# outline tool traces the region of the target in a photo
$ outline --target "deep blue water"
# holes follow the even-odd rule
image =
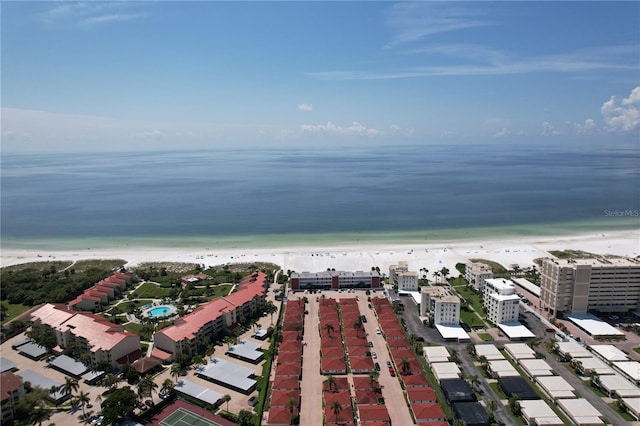
[[[203,236],[216,237],[250,235],[394,232],[570,223],[597,221],[606,227],[609,219],[604,211],[640,211],[640,149],[636,146],[586,148],[543,145],[512,146],[504,145],[464,145],[392,146],[364,148],[316,149],[213,150],[204,152],[170,152],[78,154],[3,154],[1,165],[1,228],[3,243],[20,239]],[[631,227],[640,224],[638,217],[626,217]]]

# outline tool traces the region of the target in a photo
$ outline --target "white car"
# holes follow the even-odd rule
[[[373,359],[377,359],[377,355],[376,352],[373,352],[372,355]]]

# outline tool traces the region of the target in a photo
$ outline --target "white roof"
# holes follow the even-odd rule
[[[579,425],[584,424],[605,424],[600,418],[603,415],[596,409],[584,398],[580,398],[578,399],[559,399],[557,402],[575,423]]]
[[[223,396],[223,395],[208,388],[192,382],[186,380],[182,380],[176,384],[174,388],[176,391],[187,395],[212,405],[215,405]]]
[[[593,336],[604,336],[617,335],[624,336],[624,333],[618,330],[606,322],[591,314],[587,313],[581,313],[579,314],[567,314],[566,317],[572,322]]]
[[[514,359],[528,359],[535,358],[535,351],[527,345],[523,343],[511,343],[503,345],[505,349]]]
[[[636,414],[640,412],[640,398],[623,398],[623,401],[626,406]]]
[[[62,383],[57,382],[34,371],[27,369],[16,374],[23,379],[23,382],[30,382],[32,386],[40,388],[49,392],[49,395],[53,400],[59,400],[66,396],[68,392],[64,392],[60,388]],[[49,391],[54,387],[61,390],[54,392]]]
[[[2,373],[13,369],[17,367],[17,364],[9,359],[0,357],[0,373]]]
[[[569,384],[563,377],[559,376],[542,376],[535,379],[538,384],[554,399],[561,398],[575,398],[574,387]]]
[[[475,346],[475,350],[477,357],[484,356],[488,360],[503,360],[505,359],[503,355],[494,344],[479,344]]]
[[[522,412],[528,420],[536,420],[536,423],[540,425],[564,425],[562,421],[548,405],[544,400],[521,400],[519,402]]]
[[[588,358],[592,357],[592,353],[584,347],[577,342],[573,341],[569,341],[565,342],[557,342],[556,344],[558,349],[560,353],[564,355],[568,355],[572,358]]]
[[[590,345],[589,348],[596,353],[601,357],[606,360],[610,362],[619,361],[624,361],[628,360],[627,355],[619,349],[613,345],[607,344],[600,345]]]
[[[626,375],[632,379],[636,381],[640,381],[640,363],[636,361],[628,361],[624,362],[618,361],[620,362],[613,362],[613,366],[621,371]]]
[[[90,369],[84,364],[66,355],[60,355],[53,360],[49,364],[55,367],[68,373],[73,376],[80,376]]]
[[[615,374],[614,370],[611,368],[601,360],[594,357],[588,358],[579,358],[575,360],[581,363],[583,368],[586,373],[590,373],[591,371],[595,371],[599,375],[608,375]]]
[[[440,363],[435,363],[431,364],[431,367],[435,376],[438,381],[449,379],[456,379],[460,377],[460,370],[456,363],[452,362],[444,362]]]
[[[600,376],[599,378],[601,386],[607,390],[611,391],[615,391],[619,396],[624,397],[640,397],[640,388],[639,388],[628,380],[617,374],[612,375],[608,375]]]
[[[260,349],[262,344],[254,341],[248,340],[242,340],[235,345],[230,347],[227,352],[239,357],[250,360],[255,361],[261,358],[264,354]]]
[[[423,346],[423,353],[428,363],[447,362],[449,361],[449,357],[450,355],[446,347],[442,346]]]
[[[519,363],[527,372],[531,377],[546,376],[553,376],[553,369],[545,360],[541,359],[520,359]]]
[[[515,368],[509,361],[505,360],[496,360],[494,361],[489,361],[489,367],[493,374],[497,376],[502,378],[507,377],[519,377],[520,375],[518,371]]]
[[[540,295],[540,287],[523,278],[515,278],[511,280],[516,283],[519,286],[539,297]]]
[[[497,291],[514,289],[514,287],[513,283],[509,280],[502,278],[493,278],[491,279],[486,279],[485,281],[485,285],[488,284],[492,287],[496,289]]]
[[[535,338],[535,335],[525,326],[519,322],[512,322],[508,323],[501,323],[497,324],[500,329],[511,339],[526,338]]]
[[[460,325],[446,325],[436,324],[435,327],[444,339],[456,339],[459,341],[464,341],[471,340],[469,336]]]
[[[215,358],[205,366],[197,369],[198,374],[219,382],[223,383],[231,387],[245,391],[247,391],[255,385],[256,381],[248,377],[254,375],[254,370],[226,360]]]

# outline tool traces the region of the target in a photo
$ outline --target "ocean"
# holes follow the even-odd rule
[[[205,151],[25,154],[3,153],[1,160],[1,240],[3,247],[28,248],[69,248],[139,246],[256,247],[274,245],[420,241],[500,236],[577,234],[591,231],[640,229],[640,149],[639,145],[602,146],[531,144],[526,145],[490,144],[448,145],[404,145],[363,147],[315,148],[214,149]]]

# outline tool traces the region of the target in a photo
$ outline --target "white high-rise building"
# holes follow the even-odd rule
[[[478,291],[483,292],[485,280],[493,278],[493,274],[492,269],[490,266],[483,263],[469,261],[465,266],[465,277],[471,287]]]
[[[460,301],[459,297],[452,295],[445,287],[423,287],[421,294],[421,316],[431,316],[433,319],[433,324],[448,325],[458,325],[460,321]]]
[[[418,291],[419,286],[418,285],[418,273],[411,271],[406,272],[396,272],[396,280],[398,287],[398,291]]]
[[[483,299],[484,306],[487,310],[487,319],[496,324],[518,322],[520,297],[516,293],[516,289],[514,283],[509,280],[501,279],[487,279],[484,286]]]

